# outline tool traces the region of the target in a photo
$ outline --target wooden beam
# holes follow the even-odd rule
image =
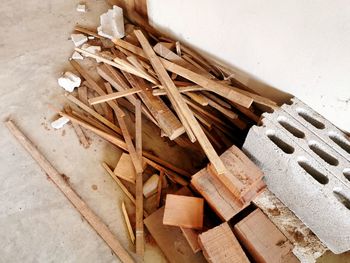
[[[73,205],[76,209],[87,221],[92,227],[101,237],[119,258],[123,262],[128,263],[135,262],[132,258],[116,238],[110,231],[108,228],[101,220],[88,206],[70,186],[65,180],[62,176],[38,150],[34,144],[21,132],[11,120],[6,122],[6,125],[12,134],[23,147],[25,148],[46,174],[55,184],[62,192]]]
[[[105,95],[96,97],[88,100],[91,105],[102,103],[108,101],[127,96],[137,93],[141,92],[142,90],[137,88],[133,88],[128,90],[123,91],[115,92]]]

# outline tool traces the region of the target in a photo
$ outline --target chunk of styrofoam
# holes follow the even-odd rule
[[[65,72],[63,76],[58,79],[58,84],[67,91],[72,93],[75,87],[79,87],[81,83],[81,78],[71,72],[67,71],[68,72]]]
[[[78,4],[76,10],[79,12],[85,12],[83,13],[87,12],[87,8],[85,4]]]
[[[71,58],[77,60],[83,60],[83,56],[79,53],[75,51],[72,55]]]
[[[86,36],[82,34],[71,34],[71,39],[76,47],[80,46],[86,42],[88,41],[88,40],[87,36]]]
[[[157,188],[159,179],[159,176],[157,174],[153,174],[145,183],[143,186],[143,195],[147,198],[156,193],[157,192]]]
[[[96,29],[98,30],[98,34],[104,37],[111,39],[122,38],[125,36],[124,25],[123,16],[123,12],[122,8],[119,7],[114,5],[112,10],[110,9],[105,13],[100,16],[100,26]]]
[[[70,121],[68,118],[64,117],[61,117],[51,123],[52,128],[57,129],[61,129],[64,125]]]

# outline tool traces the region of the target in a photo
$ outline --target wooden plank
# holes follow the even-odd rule
[[[234,235],[229,225],[226,222],[210,230],[199,235],[199,242],[202,248],[203,253],[207,260],[211,263],[248,263],[250,262],[245,254],[238,241]]]
[[[101,237],[119,258],[123,262],[135,262],[132,258],[128,253],[122,246],[115,236],[112,234],[108,228],[101,220],[88,206],[70,186],[62,176],[38,150],[34,144],[18,129],[14,123],[11,120],[6,122],[6,125],[10,131],[20,144],[25,148],[46,174],[55,184],[62,192],[73,205],[76,209],[87,221],[92,227]]]
[[[137,88],[133,88],[131,89],[118,92],[114,92],[106,95],[100,96],[90,99],[89,100],[90,105],[93,105],[108,101],[127,96],[143,91],[142,90]]]
[[[78,106],[85,111],[90,114],[98,120],[116,132],[121,135],[121,131],[119,127],[112,123],[101,115],[76,98],[70,94],[67,93],[65,96],[72,102],[76,104]]]
[[[194,101],[202,106],[208,106],[210,101],[206,97],[201,94],[197,92],[187,92],[186,95]]]
[[[130,220],[126,210],[124,200],[122,203],[122,212],[124,217],[125,223],[127,227],[130,239],[133,244],[135,244],[135,235],[131,226]]]
[[[163,220],[163,224],[168,225],[183,227],[187,228],[202,229],[203,225],[203,219],[204,199],[195,197],[167,194],[166,200]]]
[[[162,61],[161,62],[166,69],[195,83],[215,93],[246,108],[250,107],[253,101],[254,100],[245,95],[238,92],[229,86],[208,78],[185,68],[172,62],[162,58],[158,58]],[[127,42],[120,39],[116,40],[113,40],[115,44],[121,46],[126,49],[144,58],[148,58],[142,49]]]
[[[155,118],[159,126],[172,141],[177,138],[185,132],[185,130],[183,126],[180,122],[175,115],[160,98],[152,95],[151,87],[142,79],[136,76],[134,76],[126,72],[122,72],[127,79],[133,88],[142,90],[142,93],[138,94],[151,113]]]
[[[162,221],[164,214],[164,207],[162,207],[145,219],[144,222],[147,228],[155,240],[167,259],[171,263],[182,263],[186,262],[197,263],[202,263],[206,262],[206,261],[201,253],[194,253],[183,235],[179,227],[169,226],[163,225]]]
[[[236,196],[240,196],[241,186],[238,180],[235,182],[235,179],[231,180],[229,179],[230,175],[228,174],[226,169],[216,152],[187,105],[183,100],[180,94],[156,55],[146,39],[143,35],[141,31],[135,29],[135,34],[146,53],[148,55],[152,65],[157,73],[162,84],[166,90],[169,98],[170,98],[173,105],[178,105],[178,109],[179,107],[183,113],[185,118],[190,125],[191,129],[196,136],[197,139],[216,171],[217,175],[225,184]]]
[[[142,173],[143,170],[141,162],[136,154],[136,152],[132,142],[131,137],[128,130],[125,122],[123,118],[124,114],[117,104],[118,103],[110,101],[108,102],[107,102],[112,108],[115,112],[123,136],[130,155],[131,157],[137,173]],[[102,89],[92,78],[76,61],[72,60],[70,61],[73,66],[85,79],[88,82],[92,89],[100,95],[104,95],[106,94]]]
[[[136,191],[135,189],[136,195],[136,253],[141,256],[145,255],[144,254],[144,235],[143,214],[143,171],[136,172]],[[142,159],[142,123],[141,108],[141,104],[140,100],[137,100],[135,106],[135,144],[136,152],[138,156],[138,159],[141,163]]]
[[[84,148],[88,148],[90,145],[90,144],[84,133],[82,129],[78,124],[74,123],[72,123],[72,125],[74,129],[80,143]],[[72,110],[69,105],[67,105],[64,107],[66,112],[70,114],[72,113]]]
[[[257,209],[251,213],[234,226],[234,233],[238,239],[257,263],[278,263],[282,262],[289,263],[295,263],[299,262],[292,252],[293,246],[289,241],[267,217],[263,213],[260,209]]]

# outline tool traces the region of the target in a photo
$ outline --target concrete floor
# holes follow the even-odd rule
[[[135,250],[129,240],[120,209],[122,199],[131,206],[114,182],[104,171],[99,164],[103,161],[115,166],[121,152],[88,132],[93,141],[92,146],[87,150],[80,146],[72,127],[68,126],[59,131],[51,130],[50,123],[55,115],[46,104],[61,105],[63,90],[57,85],[57,79],[64,70],[70,68],[67,60],[72,52],[73,46],[69,38],[73,27],[77,22],[83,25],[94,26],[98,25],[98,16],[108,8],[105,1],[85,1],[90,10],[86,15],[74,11],[78,1],[66,1],[56,0],[44,1],[30,0],[21,2],[5,0],[1,2],[0,15],[0,26],[2,34],[0,40],[0,116],[1,122],[10,116],[59,171],[70,177],[71,185],[93,210],[110,228],[118,237],[124,247],[131,251]],[[15,140],[0,122],[0,262],[120,262],[105,243],[81,217],[67,200],[46,176],[32,159]],[[146,245],[145,262],[166,262],[158,247],[154,245]],[[92,185],[97,185],[97,190],[92,190]]]
[[[101,219],[106,223],[119,239],[124,247],[131,251],[135,250],[129,240],[120,209],[120,200],[125,200],[128,207],[132,206],[99,164],[103,161],[115,166],[121,152],[88,132],[93,142],[91,147],[87,150],[80,146],[71,126],[66,126],[62,131],[51,130],[50,123],[56,115],[47,108],[47,104],[62,105],[63,91],[57,84],[57,79],[63,71],[70,68],[67,58],[71,55],[73,48],[72,43],[69,39],[72,28],[77,23],[88,26],[97,26],[99,15],[108,8],[104,0],[86,1],[90,11],[84,15],[75,11],[77,1],[66,1],[56,0],[44,1],[30,0],[19,3],[11,0],[3,0],[0,9],[0,26],[2,34],[0,40],[0,121],[11,117],[31,140],[37,144],[40,150],[60,172],[70,177],[71,185]],[[0,125],[0,262],[104,262],[120,262],[105,243],[81,217],[67,200],[46,176],[32,159],[15,140],[1,122]],[[167,262],[158,247],[150,242],[146,247],[145,262]],[[170,158],[176,163],[182,162],[181,153],[173,152]],[[161,147],[154,151],[166,153]],[[92,185],[97,186],[97,190],[92,189]],[[321,262],[332,262],[325,260]]]

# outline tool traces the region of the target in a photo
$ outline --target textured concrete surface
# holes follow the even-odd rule
[[[71,185],[93,210],[110,228],[119,238],[123,246],[133,251],[121,213],[121,200],[125,200],[127,206],[131,207],[130,203],[100,165],[101,160],[115,166],[121,152],[88,132],[88,136],[93,140],[92,146],[87,150],[80,146],[71,126],[66,126],[63,130],[55,131],[49,125],[55,114],[47,108],[47,104],[61,105],[63,89],[58,86],[57,79],[64,70],[71,69],[67,60],[73,52],[73,44],[69,39],[73,26],[78,22],[83,25],[96,26],[98,22],[98,15],[108,10],[105,1],[85,1],[90,11],[86,13],[76,12],[77,1],[63,1],[59,0],[43,1],[32,0],[20,2],[5,0],[1,2],[0,15],[1,19],[0,58],[0,233],[0,262],[120,262],[105,243],[81,217],[31,158],[12,137],[1,121],[10,116],[29,138],[36,143],[42,152],[60,172],[70,177]],[[155,244],[146,246],[145,262],[165,262],[164,256]]]

